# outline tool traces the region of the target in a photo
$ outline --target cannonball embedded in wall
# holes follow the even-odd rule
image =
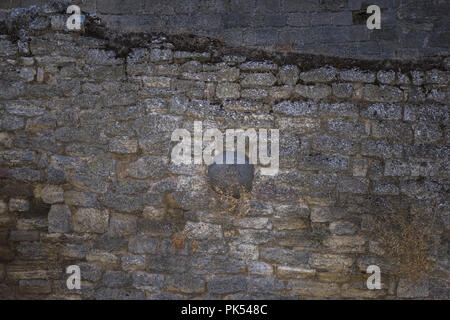
[[[239,154],[236,152],[226,151],[216,157],[214,163],[208,167],[208,174],[209,182],[213,190],[226,196],[230,196],[239,199],[243,192],[250,192],[252,188],[252,184],[254,176],[254,166],[249,163],[249,158],[243,154]],[[222,164],[217,163],[219,158],[222,158]],[[227,161],[227,155],[234,161]]]

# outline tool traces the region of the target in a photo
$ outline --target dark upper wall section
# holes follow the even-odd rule
[[[143,31],[181,33],[190,33],[221,39],[226,45],[252,47],[355,58],[376,59],[414,59],[449,54],[450,31],[446,17],[450,11],[450,1],[446,0],[262,0],[79,0],[73,0],[72,4],[79,4],[84,12],[96,12],[110,28],[119,31]],[[378,4],[382,10],[382,30],[368,30],[365,25],[366,17],[360,13],[370,4]],[[1,0],[0,8],[5,16],[7,9],[45,3],[49,1],[37,0]]]

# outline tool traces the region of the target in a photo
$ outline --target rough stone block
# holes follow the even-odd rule
[[[109,218],[109,214],[108,210],[100,210],[92,208],[79,208],[75,213],[73,218],[74,228],[75,232],[82,232],[103,233],[107,231],[108,227]]]
[[[49,233],[63,233],[70,232],[72,228],[72,214],[68,206],[63,205],[53,204],[48,214],[48,229]]]
[[[368,83],[372,83],[375,81],[376,77],[375,73],[368,71],[364,71],[357,69],[351,69],[353,70],[349,70],[341,71],[339,74],[339,79],[343,81],[356,82]]]
[[[47,185],[40,191],[40,195],[43,201],[43,202],[51,204],[60,203],[64,201],[64,193],[63,189],[59,186],[51,185]]]
[[[335,68],[327,66],[328,67],[324,67],[317,69],[312,70],[305,72],[301,72],[299,77],[303,82],[308,83],[314,83],[319,82],[321,83],[326,82],[330,82],[334,80],[336,76],[337,72]]]
[[[348,98],[352,96],[354,89],[353,90],[353,85],[350,83],[333,83],[332,86],[332,91],[333,95],[339,98]]]
[[[239,292],[243,292],[246,290],[246,286],[247,282],[245,277],[241,276],[234,276],[224,277],[216,276],[207,282],[207,291],[212,294],[226,294]]]
[[[331,87],[327,85],[320,84],[318,85],[312,85],[308,86],[304,85],[297,85],[295,88],[295,93],[303,97],[314,100],[319,100],[323,99],[327,97],[331,94]]]
[[[198,294],[205,291],[205,280],[200,278],[188,275],[169,275],[166,280],[166,287],[168,291],[192,294],[194,293]]]
[[[395,87],[391,86],[383,85],[379,86],[373,85],[366,85],[363,89],[363,96],[365,100],[373,102],[398,102],[402,101],[403,97],[403,91]]]
[[[24,212],[29,210],[30,204],[29,206],[29,201],[25,199],[15,198],[13,198],[9,200],[9,211],[13,212],[17,211],[20,212]]]
[[[297,66],[293,65],[285,65],[280,68],[278,76],[280,81],[282,84],[291,85],[291,86],[296,84],[299,78],[299,70]]]
[[[235,83],[219,83],[216,88],[216,94],[217,98],[222,99],[236,99],[240,97],[240,85]]]
[[[245,75],[241,82],[241,86],[244,87],[249,87],[266,86],[270,86],[274,85],[277,80],[275,76],[271,73],[252,73]]]

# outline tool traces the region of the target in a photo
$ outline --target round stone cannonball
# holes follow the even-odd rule
[[[250,192],[252,188],[252,184],[254,176],[254,166],[249,163],[249,159],[247,156],[234,152],[233,158],[233,163],[229,164],[226,161],[226,155],[233,152],[231,151],[226,151],[216,157],[214,163],[208,167],[208,174],[209,182],[214,188],[212,189],[218,190],[222,193],[228,196],[231,196],[237,199],[240,199],[242,189],[248,192]],[[223,159],[222,164],[215,163],[221,158]],[[240,163],[238,165],[238,159],[246,159]]]

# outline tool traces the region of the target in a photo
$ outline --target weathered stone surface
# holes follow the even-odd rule
[[[328,67],[324,67],[317,69],[305,72],[301,72],[300,74],[300,78],[303,82],[307,83],[324,82],[330,82],[335,79],[336,75],[336,69],[333,67],[326,66]]]
[[[9,200],[9,211],[13,211],[11,212],[17,211],[21,212],[28,211],[30,207],[29,202],[28,200],[24,199],[17,198],[13,198]]]
[[[283,101],[273,107],[274,112],[283,114],[291,116],[297,116],[308,115],[316,113],[317,109],[317,105],[313,103],[309,102],[297,101]]]
[[[130,275],[129,274],[122,271],[106,271],[103,276],[102,279],[102,285],[106,287],[113,288],[115,288],[126,287],[130,285],[132,280]]]
[[[249,275],[264,276],[269,276],[273,274],[273,268],[271,265],[264,262],[258,261],[250,261],[248,265],[248,269]]]
[[[38,241],[39,239],[39,232],[37,231],[24,231],[20,230],[18,231],[11,231],[9,236],[9,240],[13,242],[28,241]]]
[[[319,297],[324,296],[331,297],[336,296],[340,293],[339,285],[335,283],[329,282],[319,282],[311,280],[296,280],[290,281],[290,285],[292,288],[292,292],[300,295],[304,297]]]
[[[445,229],[450,225],[448,195],[450,115],[448,81],[450,58],[445,58],[444,23],[430,11],[447,12],[438,6],[421,2],[419,16],[414,1],[394,17],[390,0],[380,4],[385,25],[396,19],[395,28],[417,29],[411,16],[424,18],[434,29],[395,33],[395,45],[389,28],[381,33],[369,32],[351,18],[362,9],[360,1],[230,1],[190,1],[178,6],[137,0],[126,2],[99,0],[83,6],[84,32],[65,32],[64,3],[48,4],[13,10],[1,29],[11,33],[0,38],[0,298],[35,299],[343,299],[444,299],[449,296]],[[202,121],[203,129],[280,129],[279,167],[275,176],[266,176],[259,161],[249,170],[217,174],[214,183],[232,189],[225,195],[211,184],[205,164],[174,164],[169,156],[176,142],[170,139],[175,129],[186,129],[193,134],[193,121]],[[377,229],[377,218],[400,213],[436,215],[430,259],[434,269],[416,283],[398,273]],[[370,263],[382,268],[382,290],[367,290],[364,274]],[[82,290],[67,290],[65,268],[73,263],[81,267]],[[16,1],[5,1],[0,5],[2,18]],[[146,31],[115,37],[118,25],[124,32]],[[175,34],[162,34],[175,27]],[[100,18],[88,14],[94,11],[100,13]],[[364,59],[329,58],[335,56]],[[183,30],[194,35],[179,35]],[[233,44],[225,48],[221,42]],[[299,49],[308,54],[297,55]]]
[[[414,137],[416,142],[432,143],[440,141],[443,138],[441,126],[434,124],[423,123],[421,122],[414,126]]]
[[[96,300],[141,300],[145,299],[145,295],[142,291],[138,290],[130,289],[108,288],[101,288],[96,291],[95,296]]]
[[[319,85],[297,85],[295,88],[295,92],[302,97],[303,97],[314,100],[315,101],[323,99],[327,97],[331,94],[331,87],[327,85],[317,84]]]
[[[203,240],[208,239],[222,238],[222,230],[220,225],[216,225],[202,222],[197,223],[193,222],[187,222],[184,229],[184,233],[188,238],[197,239]]]
[[[133,272],[132,276],[133,282],[133,286],[137,289],[139,289],[153,292],[158,290],[161,289],[164,283],[164,279],[162,275],[156,274],[151,274],[144,272]]]
[[[362,154],[366,156],[382,157],[389,158],[396,157],[400,157],[402,153],[403,149],[402,145],[398,144],[391,144],[384,140],[369,140],[362,143]]]
[[[344,81],[355,82],[372,83],[376,80],[376,75],[372,72],[368,71],[364,71],[357,69],[351,69],[353,70],[349,70],[341,71],[339,74],[339,79]]]
[[[52,289],[51,286],[51,282],[46,280],[20,280],[19,283],[19,289],[21,293],[28,294],[46,294],[50,293]]]
[[[217,276],[208,281],[207,285],[207,289],[209,293],[216,294],[227,294],[237,292],[242,292],[246,290],[246,278],[242,276],[238,276],[220,277]]]
[[[339,98],[348,98],[352,96],[354,90],[352,84],[350,83],[333,83],[332,86],[332,91],[333,95]]]
[[[376,103],[363,108],[361,115],[366,118],[372,119],[387,120],[398,120],[402,119],[402,106],[396,104]]]
[[[395,80],[395,71],[391,70],[387,71],[380,70],[377,74],[377,79],[380,83],[385,84],[392,84]]]
[[[297,82],[299,78],[299,70],[297,66],[293,65],[287,65],[280,68],[278,76],[280,81],[282,84],[291,85],[295,85]]]
[[[298,169],[303,170],[321,170],[329,172],[333,172],[342,171],[348,170],[349,166],[349,161],[348,157],[338,155],[330,154],[325,154],[319,153],[311,155],[299,157]]]
[[[130,139],[126,138],[118,138],[111,140],[109,147],[109,151],[116,153],[122,154],[135,153],[137,152],[138,144],[137,140]]]
[[[246,75],[241,82],[241,86],[244,87],[267,86],[272,86],[276,81],[277,80],[275,76],[271,73],[252,73]]]
[[[192,294],[193,293],[201,293],[205,291],[205,281],[200,278],[190,276],[178,275],[170,275],[166,280],[166,287],[168,291],[186,293]]]
[[[109,226],[108,233],[113,237],[119,237],[132,235],[137,233],[137,217],[131,215],[119,214],[113,214],[109,221]]]
[[[74,226],[74,230],[78,232],[85,232],[102,233],[106,232],[108,228],[109,214],[108,210],[102,210],[91,208],[80,208],[74,213],[73,220]]]
[[[368,168],[368,161],[365,159],[354,159],[352,164],[353,168],[353,176],[357,176],[362,177],[366,176]]]
[[[70,232],[72,228],[72,214],[68,206],[63,205],[53,204],[48,214],[48,229],[49,233],[61,233]]]
[[[127,172],[130,177],[140,179],[156,179],[161,178],[165,175],[165,171],[167,167],[167,159],[162,159],[159,157],[147,156],[142,158],[141,158],[134,162],[129,165]]]
[[[426,280],[421,280],[420,282],[416,283],[409,281],[406,279],[400,279],[397,289],[397,296],[401,298],[423,298],[428,297],[429,293],[429,285]]]
[[[41,197],[44,202],[49,204],[60,203],[64,201],[64,193],[63,189],[59,186],[51,185],[46,185],[40,192]]]
[[[315,268],[325,269],[328,271],[332,271],[341,272],[345,270],[348,270],[350,266],[355,262],[353,258],[341,255],[325,254],[312,254],[310,261],[311,266]]]
[[[158,239],[153,237],[149,235],[140,234],[130,238],[130,240],[128,246],[128,250],[133,253],[140,254],[154,254],[157,252],[158,244]]]
[[[278,67],[277,65],[269,61],[249,61],[241,64],[239,67],[241,70],[248,71],[263,72],[272,71],[276,71]]]
[[[399,89],[395,87],[384,85],[379,86],[373,85],[365,85],[363,91],[363,96],[367,101],[376,102],[398,102],[402,101],[403,97],[403,92]]]
[[[216,92],[217,98],[222,99],[236,99],[240,97],[240,86],[239,84],[231,83],[221,83],[217,85]]]
[[[260,250],[260,258],[267,261],[272,262],[283,265],[290,265],[294,266],[305,265],[308,263],[309,253],[305,252],[290,250],[286,249],[272,248],[264,248]]]
[[[95,194],[72,190],[74,191],[65,191],[64,194],[64,202],[69,205],[81,206],[86,207],[96,206],[97,204],[97,199]]]

